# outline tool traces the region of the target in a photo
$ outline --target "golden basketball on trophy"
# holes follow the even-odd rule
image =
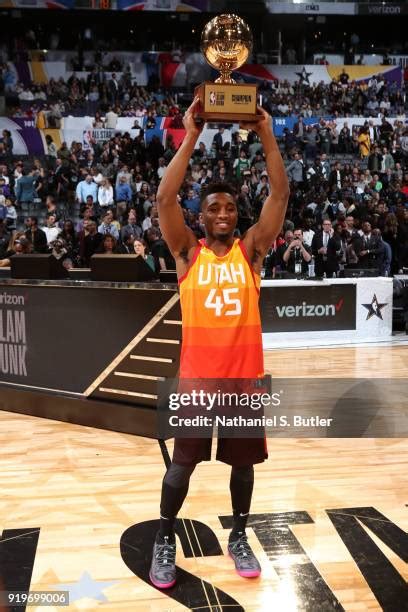
[[[237,84],[231,76],[231,72],[242,66],[246,61],[252,50],[253,42],[251,30],[243,19],[233,14],[222,14],[209,21],[204,28],[201,37],[201,50],[207,62],[220,72],[220,76],[213,82],[204,82],[196,88],[195,93],[200,98],[201,110],[197,113],[197,117],[206,121],[213,122],[243,121],[254,122],[258,121],[260,116],[257,112],[257,86],[253,84]]]

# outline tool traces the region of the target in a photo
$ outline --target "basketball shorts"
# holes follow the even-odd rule
[[[216,459],[222,462],[235,467],[242,467],[264,462],[268,457],[266,438],[217,438],[217,446]],[[204,461],[211,460],[212,438],[176,438],[174,442],[173,462],[180,465],[189,466]]]

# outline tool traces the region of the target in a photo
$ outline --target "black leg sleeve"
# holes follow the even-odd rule
[[[195,465],[189,466],[182,466],[172,462],[163,479],[160,508],[160,532],[161,537],[173,537],[174,523],[177,515],[182,506],[188,491],[190,477],[195,468]]]
[[[232,533],[233,537],[245,532],[246,525],[250,509],[254,482],[254,470],[253,465],[244,467],[232,467],[231,474],[230,485],[231,499],[234,519],[234,523]]]

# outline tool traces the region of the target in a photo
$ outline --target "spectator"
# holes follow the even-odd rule
[[[101,210],[102,211],[114,205],[114,191],[112,186],[108,178],[103,178],[100,185],[98,189],[98,203]]]
[[[96,222],[92,220],[85,220],[83,229],[79,235],[79,252],[81,265],[85,267],[89,267],[91,258],[98,248],[103,239],[103,235],[98,232]]]
[[[123,243],[127,242],[127,241],[130,236],[134,239],[140,239],[143,233],[142,229],[137,223],[137,219],[135,211],[131,211],[128,215],[128,223],[121,228],[120,237]]]
[[[175,262],[166,244],[160,235],[160,231],[156,228],[152,227],[147,230],[147,242],[155,262],[155,268],[157,275],[162,270],[176,270]]]
[[[381,269],[384,256],[384,248],[380,237],[372,232],[372,227],[370,222],[367,221],[362,224],[362,234],[360,240],[360,244],[357,253],[359,260],[359,266],[362,268],[374,268]]]
[[[368,128],[363,126],[360,130],[358,137],[359,149],[360,157],[363,159],[369,156],[370,150],[370,138]]]
[[[35,188],[36,177],[34,174],[34,168],[28,173],[23,167],[21,176],[16,182],[16,200],[17,204],[21,205],[26,204],[32,204],[36,195]]]
[[[1,142],[3,146],[4,153],[6,157],[11,157],[13,154],[14,143],[10,131],[5,129],[2,133],[2,140]]]
[[[142,229],[144,233],[149,229],[154,226],[154,223],[155,219],[158,223],[158,215],[157,206],[152,206],[150,210],[149,211],[149,216],[144,219],[142,225]]]
[[[117,125],[118,119],[118,114],[113,111],[112,107],[109,107],[107,114],[106,112],[105,121],[105,125],[106,129],[115,129]]]
[[[50,164],[52,168],[54,164],[57,157],[57,148],[55,144],[51,135],[47,134],[45,138],[47,146],[47,155]]]
[[[25,232],[25,238],[32,244],[32,248],[34,253],[45,253],[47,250],[47,236],[43,230],[38,227],[38,220],[36,216],[31,216],[26,219],[26,225],[28,229]]]
[[[379,146],[375,146],[374,149],[371,149],[371,152],[368,158],[368,168],[372,173],[376,173],[380,172],[381,169],[382,159],[381,151]]]
[[[92,174],[87,174],[85,180],[80,181],[77,186],[76,191],[76,200],[82,204],[86,203],[87,197],[92,196],[93,202],[97,202],[98,188],[91,175]]]
[[[331,221],[327,219],[323,221],[322,227],[322,231],[316,233],[313,238],[312,245],[312,252],[315,258],[315,271],[317,276],[325,276],[330,278],[338,272],[339,268],[339,257],[341,253],[341,240],[339,236],[334,233]]]
[[[290,182],[295,182],[303,185],[304,176],[305,170],[303,161],[300,155],[297,151],[294,155],[294,159],[287,168],[287,172],[288,176]]]
[[[149,251],[148,246],[145,240],[136,238],[133,243],[134,252],[139,256],[141,256],[146,262],[153,271],[156,271],[156,266],[154,257],[147,251]]]
[[[200,204],[200,200],[199,196],[196,195],[193,189],[189,189],[187,196],[182,202],[183,207],[194,212],[200,212],[201,207]]]
[[[102,218],[102,222],[98,228],[98,232],[103,235],[109,234],[111,236],[117,241],[119,238],[119,231],[117,225],[113,221],[113,214],[111,209],[103,214]]]
[[[282,260],[286,270],[287,270],[292,274],[308,274],[308,266],[312,258],[311,249],[304,241],[303,237],[303,233],[301,229],[295,229],[293,233],[293,237],[282,256]]]
[[[66,249],[67,255],[71,261],[74,266],[78,264],[79,248],[79,244],[78,237],[75,231],[73,222],[70,220],[66,220],[63,225],[63,228],[59,236],[64,242],[64,246]]]
[[[16,229],[17,216],[17,212],[15,207],[10,199],[6,199],[5,203],[6,205],[7,210],[6,215],[6,225],[9,232],[14,232]]]
[[[392,251],[390,245],[382,239],[381,231],[378,227],[372,230],[373,236],[381,242],[382,249],[377,258],[377,267],[379,271],[380,276],[388,277],[391,273],[392,255]]]
[[[223,126],[218,127],[218,132],[214,135],[213,140],[212,142],[215,147],[217,151],[217,152],[221,150],[223,146],[223,135],[225,130]]]
[[[103,237],[103,239],[96,251],[96,253],[105,254],[118,254],[119,252],[117,248],[117,239],[113,235],[106,233]]]
[[[383,240],[388,243],[391,248],[392,253],[391,272],[392,275],[397,274],[399,269],[400,252],[403,244],[407,241],[407,236],[403,228],[399,224],[397,216],[393,213],[389,213],[386,218],[383,234]]]
[[[51,214],[47,216],[46,225],[40,229],[46,234],[48,246],[57,239],[60,233],[61,233],[61,229],[56,225],[56,216]]]
[[[130,184],[132,179],[132,174],[133,173],[129,172],[129,169],[127,165],[123,165],[121,169],[117,174],[116,183],[116,188],[118,187],[121,182]],[[125,181],[122,181],[122,178],[125,178]]]
[[[167,167],[164,157],[160,157],[158,161],[157,175],[159,180],[161,180],[163,177]]]
[[[148,182],[143,181],[141,185],[140,189],[137,194],[136,200],[138,213],[143,219],[145,206],[146,201],[150,201],[150,187]]]
[[[127,181],[126,177],[123,173],[116,188],[116,206],[117,214],[118,218],[122,218],[129,206],[132,200],[132,189]]]
[[[349,154],[352,152],[352,142],[351,133],[347,123],[344,124],[339,134],[339,139],[338,148],[340,153]]]
[[[388,170],[394,170],[395,164],[394,160],[392,156],[389,152],[387,147],[383,147],[380,171],[382,174],[386,174]]]
[[[69,167],[63,164],[62,158],[57,157],[55,164],[54,178],[56,186],[56,191],[59,198],[65,197],[70,189],[70,176]]]
[[[241,149],[240,153],[239,158],[235,159],[233,166],[233,168],[235,171],[235,175],[237,179],[241,179],[243,174],[245,170],[249,170],[250,168],[250,163],[248,159],[247,155],[244,149]]]
[[[242,184],[240,192],[237,199],[238,218],[238,222],[237,227],[241,235],[245,233],[252,224],[252,220],[253,215],[252,210],[252,204],[250,196],[250,191],[248,185]]]
[[[24,235],[15,236],[11,249],[6,252],[4,259],[0,259],[0,267],[11,267],[11,257],[20,255],[21,254],[28,254],[32,252],[32,244]]]
[[[320,141],[320,138],[317,130],[315,126],[309,125],[306,128],[303,139],[304,147],[304,151],[306,159],[315,159],[317,152],[317,146]]]

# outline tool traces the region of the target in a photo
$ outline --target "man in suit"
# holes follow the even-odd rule
[[[108,82],[108,90],[111,103],[114,104],[118,101],[121,91],[120,85],[116,75],[116,73],[112,73],[111,79]]]
[[[325,273],[328,278],[332,278],[334,274],[338,272],[339,268],[339,260],[341,253],[341,241],[339,236],[335,234],[330,220],[324,219],[322,225],[322,231],[316,233],[313,238],[312,243],[312,252],[315,258],[315,271],[317,276],[323,276]]]
[[[342,170],[340,162],[336,162],[334,166],[329,175],[329,187],[332,189],[341,190],[342,186],[342,175],[341,170]]]
[[[360,237],[359,244],[356,251],[359,260],[358,264],[361,269],[369,268],[369,269],[380,267],[383,256],[384,248],[380,237],[372,232],[371,222],[365,221],[362,226],[362,234]]]

